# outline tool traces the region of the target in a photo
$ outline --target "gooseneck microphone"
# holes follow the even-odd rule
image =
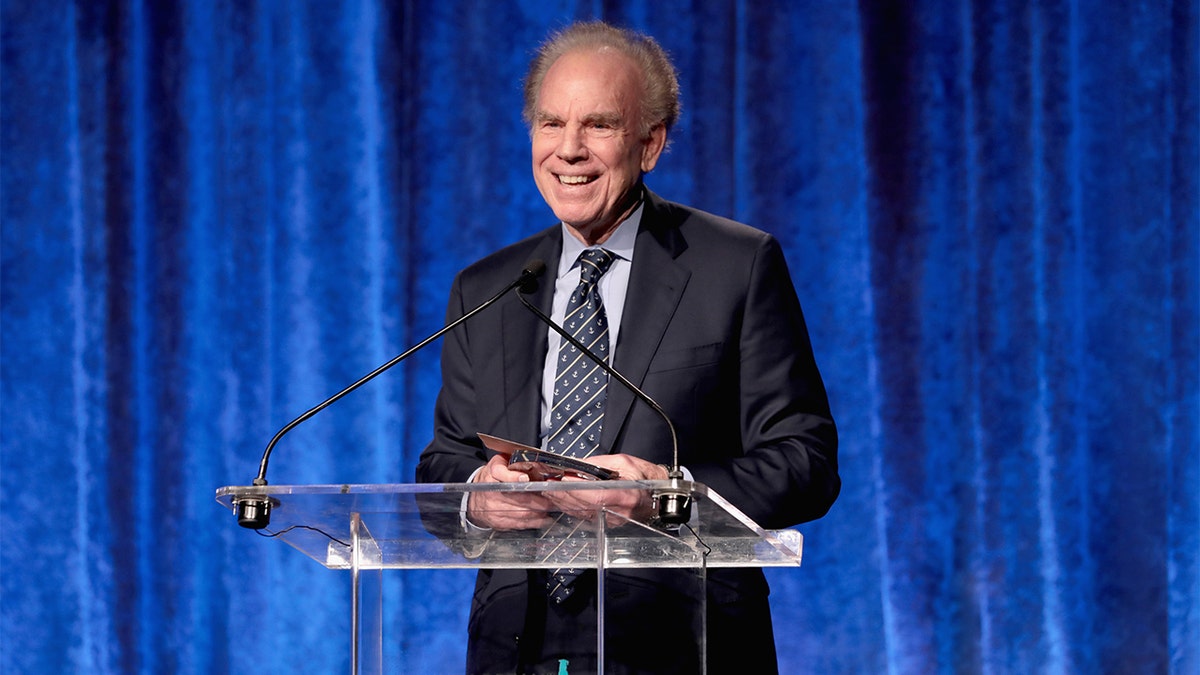
[[[643,391],[534,305],[529,302],[525,295],[532,292],[536,286],[536,277],[522,287],[518,297],[522,304],[553,330],[593,361],[606,373],[617,380],[663,419],[670,432],[672,443],[672,465],[668,470],[669,487],[655,490],[653,497],[657,503],[658,521],[668,525],[681,525],[690,521],[691,511],[690,492],[682,486],[684,475],[680,467],[676,430],[669,417],[659,404]]]
[[[268,444],[263,454],[257,476],[253,481],[253,486],[267,486],[266,473],[272,451],[281,438],[293,429],[329,406],[422,349],[432,342],[492,305],[515,288],[520,288],[525,292],[531,292],[536,286],[537,279],[545,272],[546,266],[542,260],[533,260],[522,269],[520,276],[495,295],[420,342],[293,420],[278,431]],[[263,529],[269,525],[272,503],[267,495],[245,495],[236,499],[234,505],[239,525],[251,529]]]

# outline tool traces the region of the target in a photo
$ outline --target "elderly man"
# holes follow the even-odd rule
[[[530,261],[544,260],[550,272],[531,300],[561,324],[587,323],[595,338],[591,347],[660,404],[677,428],[680,462],[689,478],[707,485],[765,528],[786,527],[825,515],[839,492],[835,429],[794,289],[778,243],[762,231],[660,199],[642,181],[659,160],[680,110],[674,68],[654,39],[598,22],[570,26],[544,44],[530,66],[525,93],[535,183],[560,223],[463,269],[452,287],[448,315],[455,318],[496,292]],[[670,434],[662,420],[581,356],[510,296],[446,338],[442,355],[443,387],[436,406],[435,435],[416,468],[419,482],[500,482],[529,480],[527,473],[510,469],[504,457],[485,450],[475,434],[479,431],[576,457],[617,472],[622,479],[665,479],[672,460]],[[467,669],[471,672],[556,672],[562,658],[574,673],[594,669],[595,600],[595,578],[532,570],[485,570],[479,574],[471,611]],[[695,672],[695,645],[676,625],[669,584],[633,572],[608,584],[608,663],[616,672]],[[772,672],[777,667],[765,579],[758,569],[710,570],[706,608],[709,672]],[[475,493],[467,507],[468,528],[532,528],[551,503],[506,502],[503,493]],[[568,412],[562,389],[595,385],[595,392]],[[584,366],[580,382],[558,364],[564,360]]]

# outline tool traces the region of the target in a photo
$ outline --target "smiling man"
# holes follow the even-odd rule
[[[532,115],[532,155],[534,180],[547,204],[575,237],[588,246],[602,244],[633,210],[641,195],[641,176],[654,168],[666,142],[666,125],[660,122],[647,129],[641,129],[641,76],[632,60],[616,49],[603,47],[594,50],[569,52],[556,59],[543,78]]]
[[[688,478],[707,485],[765,528],[787,527],[825,515],[839,492],[835,429],[801,311],[780,247],[770,234],[662,199],[646,189],[643,178],[659,161],[680,108],[675,69],[654,39],[602,23],[573,24],[541,47],[526,78],[524,115],[530,127],[534,181],[559,224],[472,264],[456,277],[447,314],[454,319],[494,294],[533,260],[545,261],[550,272],[530,300],[573,333],[587,336],[593,350],[658,402],[676,425],[681,465]],[[521,482],[531,478],[482,446],[477,432],[496,435],[615,470],[623,480],[664,479],[672,459],[671,436],[663,421],[550,330],[511,295],[446,337],[442,355],[443,385],[436,406],[434,436],[417,466],[417,480],[427,482]],[[469,625],[467,672],[556,672],[561,659],[573,673],[595,670],[595,574],[544,570],[484,570],[478,576]],[[697,673],[690,609],[679,605],[671,570],[633,571],[606,575],[607,664],[613,672]],[[711,569],[705,611],[709,672],[774,672],[776,662],[765,578],[758,569]],[[543,527],[545,512],[570,508],[542,496],[475,493],[466,506],[465,526],[481,532]],[[610,510],[637,514],[636,495],[629,504],[605,502]]]

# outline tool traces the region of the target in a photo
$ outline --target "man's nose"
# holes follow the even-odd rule
[[[573,128],[569,127],[563,131],[556,153],[561,160],[570,162],[583,160],[587,158],[588,151],[583,127],[577,127]]]

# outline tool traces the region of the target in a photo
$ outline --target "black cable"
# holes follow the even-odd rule
[[[704,548],[703,557],[707,558],[712,551],[712,548],[703,541],[703,540],[688,523],[684,523],[683,525],[693,536],[700,545]]]
[[[346,548],[351,548],[350,544],[343,541],[318,528],[305,525],[292,525],[278,532],[271,533],[261,529],[254,530],[261,536],[268,538],[275,538],[287,533],[295,529],[307,529],[318,533],[328,538],[334,542]]]

